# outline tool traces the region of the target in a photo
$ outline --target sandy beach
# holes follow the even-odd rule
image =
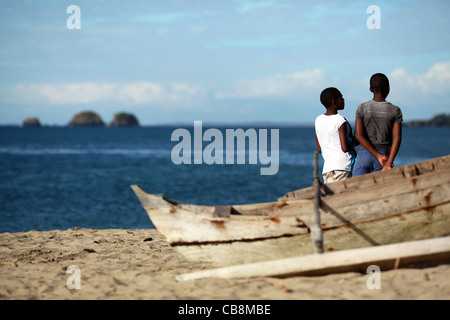
[[[450,299],[450,264],[444,264],[419,268],[409,268],[385,271],[381,272],[381,288],[369,290],[367,286],[368,275],[354,272],[316,277],[294,277],[286,279],[270,278],[241,279],[237,280],[207,279],[192,281],[176,282],[175,275],[208,269],[208,266],[188,261],[176,251],[168,245],[163,236],[154,229],[122,230],[117,229],[95,230],[79,228],[74,228],[63,231],[35,231],[0,234],[0,300],[24,300],[33,299],[51,300],[68,299],[98,299],[205,300],[288,300],[311,299],[382,299],[445,300]],[[73,268],[78,268],[79,282],[75,281],[78,272]]]

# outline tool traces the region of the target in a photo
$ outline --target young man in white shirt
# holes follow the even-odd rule
[[[318,150],[322,155],[324,160],[324,164],[322,173],[325,184],[346,179],[352,176],[352,169],[356,154],[354,147],[359,144],[353,135],[351,127],[347,120],[342,116],[338,114],[338,110],[343,110],[345,105],[345,101],[341,93],[338,89],[331,87],[322,91],[320,98],[321,102],[326,107],[326,113],[319,115],[315,121],[316,141]]]

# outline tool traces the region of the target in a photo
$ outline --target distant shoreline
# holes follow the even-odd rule
[[[311,124],[307,123],[272,123],[268,122],[242,123],[236,122],[224,123],[206,122],[202,123],[204,127],[224,128],[234,128],[238,127],[247,128],[255,127],[272,128],[314,128],[314,123]],[[88,128],[111,129],[124,129],[155,128],[160,128],[164,127],[169,128],[187,128],[194,127],[194,122],[182,122],[178,123],[154,124],[143,125],[138,126],[140,127],[129,127],[125,126],[121,127],[109,126],[80,126],[56,125],[52,125],[42,124],[39,128],[62,128],[79,129]],[[0,124],[0,127],[6,127],[25,128],[21,125],[17,124]]]
[[[443,114],[439,114],[428,120],[415,120],[407,122],[406,121],[404,125],[407,127],[450,127],[450,113],[449,115]]]
[[[73,127],[65,125],[48,125],[44,124],[39,127],[26,127],[16,124],[0,124],[0,128],[19,128],[37,130],[44,128],[66,129],[79,130],[94,128],[94,129],[103,130],[115,129],[120,130],[128,130],[126,129],[136,130],[148,128],[193,128],[193,123],[180,123],[178,124],[161,124],[141,125],[138,127],[112,127],[108,126],[100,127],[93,126]],[[253,123],[209,123],[202,125],[206,128],[287,128],[285,129],[294,128],[307,128],[314,129],[314,124],[301,124],[279,123]],[[428,120],[414,120],[412,121],[404,122],[402,126],[409,128],[441,128],[450,127],[450,124],[446,124],[442,125],[433,123]]]
[[[277,128],[314,128],[314,123],[279,122],[262,121],[248,122],[224,122],[204,121],[204,126],[207,127],[223,128],[238,127],[236,126],[249,128],[254,127]],[[64,124],[59,125],[57,124],[42,124],[38,127],[51,128],[91,128],[95,127],[102,128],[151,128],[170,127],[168,128],[177,127],[182,127],[186,128],[193,127],[194,121],[190,122],[180,122],[156,124],[142,124],[137,127],[129,126],[111,126],[107,125],[103,126],[72,126]],[[412,120],[403,122],[404,127],[450,127],[450,114],[439,114],[428,120]],[[0,127],[24,127],[22,124],[0,124]],[[349,122],[353,124],[354,120]]]

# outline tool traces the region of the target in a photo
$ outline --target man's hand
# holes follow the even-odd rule
[[[388,158],[386,155],[380,154],[377,157],[377,159],[380,164],[383,168],[384,171],[386,169],[384,169],[386,165],[387,164]],[[390,165],[389,168],[390,170]]]
[[[392,164],[388,165],[390,164],[386,164],[385,167],[384,165],[381,171],[389,170],[393,168],[394,166],[393,162]]]

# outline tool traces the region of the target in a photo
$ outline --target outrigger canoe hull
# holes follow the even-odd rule
[[[321,186],[321,199],[320,210],[325,252],[336,251],[450,236],[450,155],[431,160],[352,178],[343,181]],[[132,185],[133,189],[154,225],[166,238],[169,244],[189,259],[203,262],[215,267],[227,266],[308,255],[315,252],[311,239],[311,229],[314,225],[314,203],[312,187],[291,192],[274,202],[256,204],[221,206],[198,206],[171,201],[160,195],[149,194],[136,185]]]

